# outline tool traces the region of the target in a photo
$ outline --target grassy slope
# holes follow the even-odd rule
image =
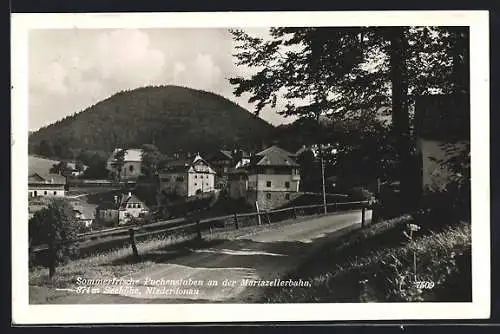
[[[372,225],[364,230],[352,232],[342,238],[330,248],[325,250],[290,276],[297,278],[310,278],[313,285],[309,288],[293,287],[269,291],[264,302],[290,303],[295,302],[349,302],[372,301],[471,301],[470,264],[470,226],[466,224],[446,228],[438,232],[430,232],[417,237],[414,242],[409,242],[401,234],[409,218],[399,218]],[[413,254],[414,250],[417,258],[417,281],[435,281],[434,289],[418,289],[413,282]]]
[[[49,171],[53,166],[55,164],[59,163],[59,161],[52,160],[35,156],[31,155],[29,155],[28,165],[29,169],[29,173],[33,173],[37,172],[44,173],[49,173]]]

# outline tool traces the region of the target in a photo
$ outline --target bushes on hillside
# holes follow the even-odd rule
[[[63,199],[53,199],[46,207],[36,212],[29,222],[29,234],[30,246],[44,244],[48,245],[47,258],[47,265],[49,268],[49,276],[51,277],[55,274],[56,266],[65,263],[70,258],[76,254],[78,250],[78,246],[75,241],[77,237],[78,229],[78,223],[74,213],[73,208],[69,202]],[[32,264],[33,257],[30,255],[30,264]]]

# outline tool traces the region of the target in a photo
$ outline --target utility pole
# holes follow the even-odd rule
[[[323,197],[324,213],[327,214],[327,203],[326,198],[325,181],[325,177],[324,168],[325,170],[324,161],[323,148],[324,147],[320,146],[321,168],[322,176],[322,189]]]

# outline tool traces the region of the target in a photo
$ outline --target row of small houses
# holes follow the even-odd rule
[[[298,196],[300,183],[300,177],[299,166],[294,159],[295,155],[276,146],[272,146],[251,156],[238,151],[238,156],[235,160],[235,152],[221,150],[210,156],[209,161],[197,154],[194,158],[170,162],[166,168],[158,174],[158,197],[173,195],[185,198],[211,193],[225,189],[230,197],[234,199],[244,199],[253,206],[257,206],[262,210],[268,210],[282,205]],[[115,196],[113,201],[99,205],[96,218],[106,221],[126,222],[132,217],[140,217],[151,211],[144,203],[132,193]],[[29,176],[29,197],[52,196],[65,196],[66,179],[59,175],[35,173]],[[131,149],[126,151],[122,169],[123,177],[128,179],[140,176],[142,151]],[[108,162],[108,170],[113,171],[114,165],[113,156],[119,150],[115,150]]]

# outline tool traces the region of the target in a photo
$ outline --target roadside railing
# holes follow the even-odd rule
[[[116,227],[96,232],[90,232],[79,234],[76,240],[68,240],[67,243],[79,242],[80,256],[98,251],[102,251],[130,245],[134,254],[138,256],[136,242],[140,240],[145,240],[152,237],[158,237],[172,235],[183,235],[194,238],[202,238],[203,233],[211,233],[215,231],[239,229],[250,226],[267,225],[278,222],[308,216],[325,214],[325,208],[323,204],[305,205],[272,210],[248,213],[236,213],[229,215],[200,219],[195,216],[164,221],[141,225]],[[350,202],[328,203],[326,210],[327,214],[337,212],[343,212],[357,210],[361,210],[361,226],[365,226],[366,220],[365,212],[369,207],[369,201],[356,201]],[[36,255],[48,251],[48,245],[38,245],[31,248],[30,253]]]

